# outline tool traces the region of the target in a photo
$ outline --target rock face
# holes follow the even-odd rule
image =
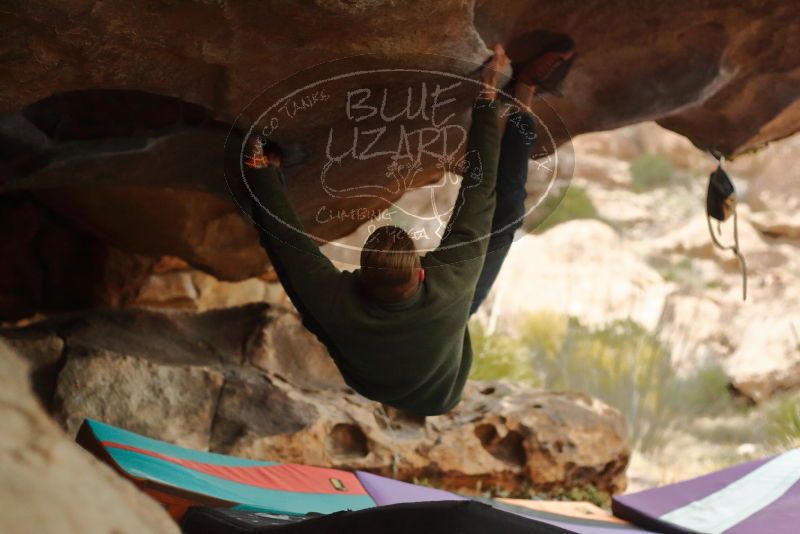
[[[703,298],[684,297],[682,313],[672,313],[668,308],[663,319],[672,322],[674,340],[685,340],[689,345],[677,347],[675,352],[691,359],[721,364],[736,390],[754,402],[760,402],[776,394],[800,388],[800,311],[796,272],[793,267],[800,259],[796,245],[788,240],[773,240],[750,221],[752,215],[745,204],[738,209],[744,221],[739,224],[740,243],[747,259],[750,294],[746,303],[741,302],[741,291],[737,284],[722,292],[704,291]],[[706,264],[705,271],[739,281],[739,265],[736,259],[717,250],[708,241],[705,221],[699,216],[693,218],[666,238],[654,242],[656,247]]]
[[[501,313],[510,318],[523,314],[545,310],[580,317],[589,324],[602,325],[614,320],[631,318],[651,328],[657,324],[668,289],[657,272],[627,247],[615,230],[605,223],[595,220],[574,220],[557,226],[541,235],[527,235],[514,242],[514,254],[510,255],[495,284],[490,313]]]
[[[572,134],[603,130],[646,120],[656,120],[662,125],[687,137],[701,148],[715,148],[728,155],[794,133],[800,109],[796,103],[798,84],[787,81],[773,96],[755,96],[780,76],[776,67],[783,64],[790,72],[800,67],[800,58],[787,52],[799,36],[785,31],[800,24],[799,6],[776,1],[771,3],[742,2],[735,5],[718,1],[655,3],[632,5],[626,2],[577,3],[566,6],[561,2],[480,2],[476,10],[476,24],[486,43],[498,39],[511,45],[521,32],[539,28],[572,36],[582,56],[580,68],[568,80],[564,90],[568,98],[553,104]]]
[[[748,266],[748,300],[742,301],[740,262],[728,251],[721,251],[712,244],[705,215],[706,186],[698,175],[705,177],[717,165],[711,157],[689,146],[688,141],[651,123],[579,137],[573,144],[578,155],[571,187],[589,197],[599,220],[571,220],[540,234],[521,237],[514,245],[493,292],[482,310],[489,313],[489,325],[517,325],[522,312],[547,311],[572,315],[585,324],[602,325],[619,318],[635,320],[660,339],[671,354],[673,368],[685,379],[705,368],[720,367],[734,390],[756,403],[785,394],[795,394],[800,386],[800,255],[797,215],[800,199],[797,156],[800,136],[782,140],[754,154],[743,155],[724,165],[736,185],[739,202],[738,238]],[[658,187],[637,189],[633,163],[644,159],[665,162],[670,174]],[[562,216],[587,217],[587,209],[564,203]],[[722,242],[733,243],[732,221],[722,225]]]
[[[52,392],[43,392],[44,398],[52,397],[55,416],[73,435],[84,417],[96,418],[153,437],[204,450],[249,457],[366,470],[407,480],[423,479],[449,489],[467,492],[503,490],[522,495],[529,489],[556,490],[593,485],[608,492],[624,490],[628,456],[624,420],[619,412],[596,400],[580,394],[543,392],[508,383],[470,383],[461,406],[445,416],[416,418],[367,400],[347,388],[323,347],[301,325],[293,313],[262,305],[201,313],[130,310],[94,312],[3,334],[20,347],[46,346],[53,337],[63,341]],[[29,357],[36,363],[44,358],[31,348]]]
[[[125,422],[129,429],[147,429],[151,424],[151,420],[156,417],[166,422],[163,436],[169,441],[188,447],[204,447],[209,441],[208,428],[203,424],[211,419],[223,382],[223,374],[200,367],[172,367],[155,365],[149,362],[105,351],[87,355],[72,354],[59,374],[57,392],[58,416],[73,436],[82,422],[91,413],[93,418],[105,421],[111,419]]]
[[[798,83],[790,74],[800,66],[800,59],[787,51],[796,49],[800,11],[796,5],[781,1],[729,3],[711,0],[665,4],[583,3],[567,6],[553,0],[532,4],[520,0],[397,4],[388,1],[348,2],[321,0],[303,6],[282,2],[264,11],[228,2],[186,6],[105,2],[103,6],[55,6],[44,3],[19,3],[3,16],[5,43],[14,52],[4,61],[2,75],[20,83],[3,85],[0,108],[12,112],[58,93],[88,89],[128,89],[177,98],[212,111],[216,119],[231,120],[260,90],[313,64],[360,53],[377,53],[386,57],[411,53],[435,53],[481,62],[487,54],[485,43],[502,42],[512,50],[522,45],[514,40],[524,32],[539,30],[570,35],[576,42],[581,55],[566,91],[573,97],[557,103],[557,110],[574,134],[659,118],[700,145],[713,146],[728,153],[793,133],[796,124]],[[631,22],[646,20],[648,30]],[[158,117],[173,117],[168,108]]]
[[[26,365],[5,342],[0,341],[0,421],[3,431],[0,437],[0,531],[9,534],[21,534],[31,532],[76,534],[81,533],[179,533],[178,527],[159,505],[71,441],[44,412],[28,385]],[[26,350],[27,354],[36,359],[42,354],[35,350]]]
[[[797,48],[800,31],[800,7],[793,2],[748,0],[735,5],[717,0],[660,3],[521,1],[457,0],[439,3],[323,0],[302,4],[280,1],[263,10],[232,2],[207,2],[181,6],[154,2],[132,4],[116,0],[94,5],[78,3],[16,2],[0,16],[4,57],[0,67],[0,147],[0,191],[36,190],[36,201],[88,231],[102,244],[135,254],[179,256],[196,267],[227,280],[238,280],[262,273],[269,267],[252,230],[231,202],[222,174],[225,140],[234,118],[268,87],[313,65],[366,53],[375,54],[361,66],[372,68],[416,54],[439,54],[465,62],[443,60],[447,71],[464,76],[489,55],[486,45],[499,40],[520,56],[530,52],[552,35],[570,35],[580,51],[562,98],[549,98],[536,106],[545,123],[558,116],[564,127],[553,141],[564,142],[567,136],[653,119],[688,137],[699,146],[733,154],[794,133],[800,115]],[[326,240],[349,234],[363,221],[343,220],[324,225],[314,217],[320,208],[353,209],[353,199],[329,199],[317,193],[307,164],[324,150],[326,129],[349,127],[321,111],[280,132],[279,140],[292,150],[294,165],[287,166],[291,196],[308,229]],[[345,174],[341,187],[356,187],[385,175],[375,166]],[[9,308],[42,310],[43,304],[10,292],[17,300]],[[71,260],[67,272],[80,272],[77,255],[65,245],[64,261]],[[9,285],[19,287],[30,279],[16,270]],[[386,203],[370,199],[358,208],[384,208]],[[55,274],[44,269],[43,284],[56,284]],[[5,208],[0,220],[19,218]],[[521,34],[538,31],[531,41],[520,40]],[[460,112],[454,122],[464,126],[468,117]],[[457,111],[466,111],[469,99],[461,99]],[[390,104],[401,105],[402,95],[392,97]],[[385,200],[395,200],[401,193],[394,190]],[[431,174],[414,186],[436,180]],[[21,258],[22,271],[34,271]],[[248,109],[243,116],[251,120],[256,112]]]

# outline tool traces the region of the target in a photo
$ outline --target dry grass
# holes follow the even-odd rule
[[[702,368],[689,378],[679,378],[673,369],[669,351],[658,338],[631,320],[616,321],[602,327],[587,327],[575,318],[539,312],[518,322],[518,336],[499,332],[489,337],[477,322],[471,327],[475,351],[472,378],[487,380],[506,378],[523,381],[552,390],[566,390],[586,392],[619,409],[627,419],[631,442],[634,448],[644,451],[657,449],[663,444],[670,429],[705,414],[717,412],[733,402],[727,391],[727,379],[719,367]]]

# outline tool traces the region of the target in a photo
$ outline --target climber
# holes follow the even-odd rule
[[[516,96],[529,110],[510,114],[501,145],[498,124],[497,85],[510,61],[499,44],[481,74],[483,90],[474,103],[460,196],[439,248],[420,258],[410,235],[396,226],[379,227],[368,237],[361,255],[361,270],[341,273],[301,231],[302,227],[284,192],[284,177],[278,166],[282,156],[273,145],[264,147],[255,139],[248,140],[245,177],[263,209],[252,210],[261,240],[281,281],[307,327],[325,344],[347,383],[364,396],[418,416],[446,413],[458,403],[471,366],[472,354],[467,321],[487,295],[513,240],[514,231],[522,225],[528,162],[535,138],[533,118],[529,111],[536,89],[536,81],[544,79],[563,58],[565,54],[543,54],[529,62],[517,77]]]

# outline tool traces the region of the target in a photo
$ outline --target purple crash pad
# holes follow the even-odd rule
[[[358,479],[378,506],[406,503],[435,501],[468,500],[464,497],[450,492],[403,482],[360,471],[356,471]],[[497,502],[483,501],[491,504],[496,508],[560,527],[567,532],[578,534],[653,534],[648,531],[640,529],[631,525],[624,525],[594,520],[584,520],[552,513],[546,513]]]
[[[612,508],[614,515],[650,529],[669,534],[674,533],[695,532],[721,534],[797,534],[800,530],[800,448],[777,456],[750,462],[686,481],[637,493],[614,497]]]
[[[403,482],[357,470],[356,474],[359,480],[378,506],[403,503],[420,502],[462,500],[468,500],[456,494],[445,491]]]

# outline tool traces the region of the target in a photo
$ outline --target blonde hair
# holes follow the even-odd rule
[[[418,284],[419,271],[421,264],[414,242],[407,232],[397,226],[384,226],[375,230],[367,239],[361,254],[361,279],[363,287],[374,298],[384,301],[395,301],[404,299]]]

